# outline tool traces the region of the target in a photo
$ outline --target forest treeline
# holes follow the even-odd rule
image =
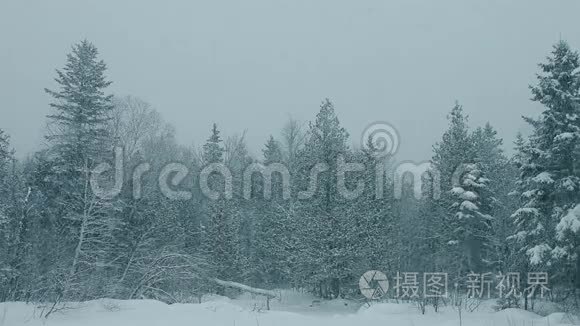
[[[409,175],[401,199],[393,196],[393,168],[397,158],[373,156],[373,141],[360,149],[351,147],[349,134],[341,125],[330,100],[324,100],[311,123],[288,120],[278,134],[265,140],[261,158],[250,155],[243,134],[225,137],[217,125],[208,126],[208,138],[200,149],[177,144],[173,128],[147,103],[135,97],[114,97],[107,92],[106,64],[99,59],[97,48],[86,40],[75,45],[55,78],[59,88],[45,90],[53,99],[47,106],[46,147],[19,161],[11,149],[9,136],[0,129],[0,301],[54,302],[87,300],[104,297],[125,299],[154,298],[169,302],[188,301],[207,293],[224,293],[225,289],[207,280],[217,278],[263,288],[301,288],[324,298],[361,297],[358,286],[360,276],[368,270],[448,273],[450,284],[462,283],[469,272],[548,272],[551,300],[580,300],[580,65],[578,53],[563,41],[556,43],[546,60],[540,64],[536,83],[530,87],[532,100],[544,106],[540,116],[525,118],[532,132],[528,136],[517,135],[513,156],[505,154],[502,140],[490,124],[473,128],[459,103],[448,114],[448,127],[433,148],[432,167],[440,176],[441,196],[431,196],[432,173],[425,173],[423,197],[416,198]],[[159,172],[167,163],[185,164],[190,172],[181,184],[197,185],[196,177],[205,166],[221,162],[232,172],[233,198],[208,199],[198,187],[191,187],[192,198],[185,200],[168,199],[158,187]],[[115,147],[122,147],[125,170],[122,191],[111,199],[96,195],[90,186],[90,172],[101,162],[112,162]],[[251,199],[242,197],[242,178],[245,167],[256,162],[265,164],[282,163],[292,175],[291,198],[282,198],[283,179],[275,173],[272,178],[272,198],[263,197],[264,179],[254,175]],[[338,158],[363,164],[366,169],[348,174],[346,188],[354,188],[361,179],[366,186],[362,195],[349,199],[341,195],[337,185]],[[294,195],[309,186],[313,166],[326,162],[328,170],[318,175],[316,193],[306,200]],[[134,194],[134,170],[145,161],[151,165],[140,181],[138,197]],[[223,188],[224,179],[213,173],[208,181],[213,190]],[[377,178],[376,165],[386,168],[385,177]],[[453,176],[460,165],[464,171],[454,183]],[[376,197],[377,186],[384,189],[385,195]]]

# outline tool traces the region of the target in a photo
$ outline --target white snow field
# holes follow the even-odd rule
[[[105,299],[68,305],[66,309],[56,312],[47,319],[41,317],[41,307],[23,303],[0,303],[0,326],[33,326],[37,325],[56,326],[174,326],[207,326],[321,326],[325,325],[340,326],[352,325],[357,326],[385,325],[402,326],[450,326],[454,325],[473,326],[477,325],[510,326],[543,326],[580,325],[580,320],[563,313],[554,313],[544,317],[519,309],[509,309],[498,312],[493,311],[490,304],[484,303],[474,312],[463,311],[461,324],[457,310],[448,308],[438,313],[428,310],[426,315],[421,315],[416,307],[410,304],[378,303],[360,306],[352,302],[341,300],[314,302],[306,296],[287,296],[280,301],[272,301],[272,310],[268,311],[261,310],[264,301],[248,297],[232,300],[222,297],[213,297],[200,304],[168,304],[151,300],[133,300],[129,301]]]

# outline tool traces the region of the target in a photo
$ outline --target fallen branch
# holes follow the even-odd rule
[[[278,296],[276,292],[269,290],[251,287],[243,284],[231,281],[225,281],[218,279],[213,278],[213,281],[219,285],[238,289],[242,291],[264,296],[266,297],[266,306],[267,310],[270,310],[270,299],[275,298]]]
[[[214,282],[220,285],[227,287],[236,288],[242,291],[253,293],[258,295],[262,295],[271,298],[275,298],[279,295],[274,291],[257,288],[251,287],[240,283],[229,281],[225,281],[218,279],[213,279]]]

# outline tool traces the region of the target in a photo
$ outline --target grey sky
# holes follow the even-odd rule
[[[216,121],[226,135],[248,129],[248,142],[256,154],[271,133],[276,135],[289,114],[300,120],[313,119],[323,98],[331,97],[342,122],[355,142],[366,125],[377,120],[389,121],[401,131],[400,159],[422,160],[429,158],[431,147],[446,127],[446,115],[456,99],[462,102],[473,126],[490,120],[510,146],[516,131],[526,129],[520,115],[539,113],[538,106],[530,102],[528,84],[533,82],[537,67],[560,36],[576,48],[580,48],[580,1],[267,1],[126,1],[0,1],[0,127],[8,132],[20,156],[38,148],[41,143],[50,100],[42,88],[54,86],[55,68],[61,68],[72,44],[86,38],[95,43],[109,67],[108,76],[114,83],[109,90],[115,94],[141,97],[152,104],[176,128],[179,141],[184,144],[201,143],[207,138],[212,121]]]

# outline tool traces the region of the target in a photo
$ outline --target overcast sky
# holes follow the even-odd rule
[[[378,120],[391,122],[399,131],[401,139],[399,159],[422,160],[429,158],[432,144],[439,139],[447,124],[446,115],[456,99],[463,104],[473,127],[491,121],[510,146],[516,132],[527,129],[520,116],[539,114],[540,108],[531,102],[528,84],[533,83],[537,66],[560,38],[566,39],[576,49],[580,48],[580,1],[569,0],[551,1],[280,1],[117,1],[0,1],[0,127],[8,132],[20,157],[40,147],[51,100],[42,88],[54,88],[55,69],[63,66],[71,45],[85,38],[93,42],[108,65],[112,94],[137,96],[149,102],[176,128],[179,141],[184,144],[201,144],[207,138],[212,122],[217,122],[225,135],[248,130],[248,142],[256,154],[270,134],[276,135],[289,115],[302,120],[314,118],[322,98],[329,97],[334,103],[339,117],[356,144],[365,125]]]

